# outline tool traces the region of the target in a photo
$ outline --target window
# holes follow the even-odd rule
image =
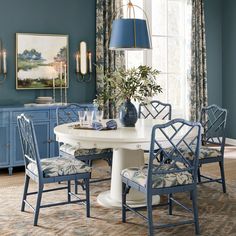
[[[142,51],[126,51],[126,68],[136,67],[143,64],[151,66],[161,72],[157,79],[163,89],[163,93],[159,94],[153,98],[165,102],[172,104],[173,112],[173,117],[180,117],[187,118],[188,116],[187,91],[188,93],[187,76],[190,68],[191,52],[190,48],[191,36],[191,4],[189,4],[189,0],[147,0],[143,1],[137,0],[132,0],[132,3],[141,7],[147,13],[152,37],[152,50]],[[135,8],[136,18],[144,18],[142,15],[142,11]],[[124,14],[126,17],[126,10],[124,10]],[[123,0],[125,5],[127,1]]]

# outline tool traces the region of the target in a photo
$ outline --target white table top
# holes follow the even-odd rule
[[[166,121],[154,119],[139,119],[134,127],[122,127],[118,121],[118,130],[108,130],[100,131],[94,130],[74,129],[73,126],[77,123],[72,123],[60,125],[53,128],[57,138],[57,141],[77,146],[81,148],[124,148],[136,150],[139,149],[149,149],[150,145],[152,127],[156,124],[166,123]],[[159,138],[164,140],[165,140],[165,136]],[[103,121],[105,124],[106,120]]]

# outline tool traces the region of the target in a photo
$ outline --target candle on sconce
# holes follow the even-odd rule
[[[80,82],[86,82],[90,81],[92,77],[93,67],[93,60],[92,62],[93,57],[92,52],[88,50],[87,45],[88,44],[84,41],[81,41],[79,45],[79,49],[75,54],[75,63],[76,61],[75,67],[76,79]]]
[[[7,72],[7,67],[6,56],[6,52],[4,49],[3,54],[3,73],[6,74]]]
[[[90,51],[88,54],[89,68],[89,72],[92,73],[92,54]]]
[[[76,73],[79,73],[79,53],[76,53]]]

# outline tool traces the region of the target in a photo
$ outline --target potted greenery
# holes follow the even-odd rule
[[[147,66],[140,66],[137,68],[126,69],[120,68],[113,72],[107,73],[106,72],[103,78],[103,89],[99,91],[96,98],[94,102],[101,108],[106,104],[109,103],[109,105],[116,105],[117,108],[120,107],[120,119],[122,124],[129,127],[134,126],[137,120],[137,111],[135,107],[131,102],[131,99],[138,102],[144,102],[148,100],[148,98],[152,97],[156,94],[162,92],[162,88],[157,83],[156,77],[159,73],[159,71]]]

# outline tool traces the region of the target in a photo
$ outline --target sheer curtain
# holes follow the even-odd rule
[[[104,89],[103,78],[104,73],[112,71],[119,67],[124,66],[125,62],[124,57],[124,52],[118,51],[109,51],[109,38],[110,38],[112,22],[115,16],[116,11],[122,4],[122,0],[97,0],[96,5],[96,64],[99,69],[97,69],[96,77],[97,93],[101,92]],[[116,114],[116,108],[111,101],[106,103],[104,109],[104,114],[105,118],[113,118]]]

